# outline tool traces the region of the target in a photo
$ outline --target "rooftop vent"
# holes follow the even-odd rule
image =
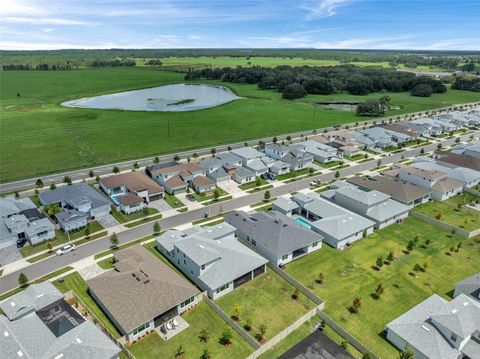
[[[457,311],[457,309],[454,309],[450,312],[453,314],[455,314]]]
[[[423,325],[422,324],[422,329],[423,329],[428,332],[430,332],[430,329],[427,327]]]
[[[76,338],[76,342],[80,344],[82,343],[81,339],[80,338]]]
[[[18,352],[17,350],[17,354],[19,357],[23,357],[23,353],[20,349]]]
[[[3,335],[6,337],[10,336],[9,335],[8,331],[4,331]]]
[[[16,303],[13,301],[11,301],[10,304],[10,306],[14,307],[15,305],[16,307]]]
[[[54,359],[58,359],[63,358],[64,354],[62,353],[61,353],[54,358]]]
[[[35,297],[40,298],[42,297],[46,294],[43,293],[39,294]]]
[[[468,302],[464,302],[463,305],[463,306],[467,306],[469,303]]]

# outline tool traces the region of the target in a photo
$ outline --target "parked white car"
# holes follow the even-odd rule
[[[75,250],[76,248],[75,244],[69,244],[62,247],[56,251],[56,255],[62,255],[66,254]]]

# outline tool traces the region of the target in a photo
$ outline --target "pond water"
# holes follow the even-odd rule
[[[70,107],[96,109],[109,109],[139,111],[191,111],[214,107],[240,98],[231,91],[225,87],[200,84],[174,84],[151,88],[117,93],[63,102],[63,106]]]

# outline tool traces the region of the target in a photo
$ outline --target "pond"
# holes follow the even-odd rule
[[[209,108],[224,104],[239,98],[231,91],[225,87],[200,84],[174,84],[145,89],[116,93],[88,98],[85,98],[63,102],[62,105],[68,107],[95,109],[109,109],[139,111],[170,111],[174,112],[185,111],[191,111]]]

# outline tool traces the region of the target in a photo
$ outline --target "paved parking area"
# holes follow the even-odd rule
[[[101,216],[100,216],[95,219],[103,226],[103,227],[107,229],[113,227],[117,226],[120,224],[112,215],[108,214],[105,215]]]

